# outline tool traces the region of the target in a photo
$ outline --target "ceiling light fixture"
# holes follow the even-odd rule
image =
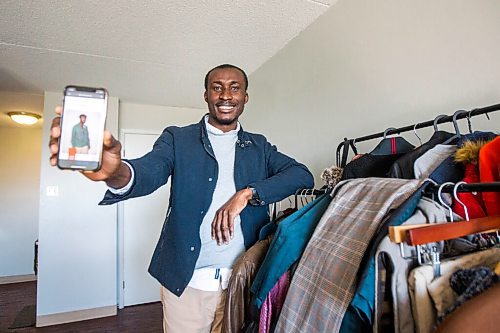
[[[9,117],[15,122],[20,124],[27,125],[32,125],[36,123],[41,117],[39,114],[29,112],[17,111],[15,112],[8,112]]]

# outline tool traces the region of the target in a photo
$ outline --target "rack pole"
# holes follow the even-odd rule
[[[350,144],[370,140],[377,138],[384,137],[384,135],[399,134],[405,132],[411,131],[427,127],[434,126],[434,119],[428,121],[422,122],[415,124],[389,130],[385,132],[381,132],[365,136],[360,137],[353,139],[349,139],[345,138],[337,147],[337,154],[339,154],[343,145],[345,149],[348,149],[349,145],[344,145],[346,141]],[[485,107],[473,109],[468,111],[464,110],[459,110],[454,113],[454,115],[448,115],[438,119],[435,124],[440,124],[448,122],[452,122],[454,117],[457,120],[465,118],[470,118],[479,115],[486,114],[491,112],[500,111],[500,104],[497,104]],[[344,154],[346,153],[343,151],[341,152]]]

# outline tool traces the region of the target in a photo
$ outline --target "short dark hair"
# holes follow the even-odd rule
[[[208,90],[208,78],[210,73],[215,70],[219,69],[230,68],[238,70],[243,74],[245,82],[245,90],[249,89],[248,88],[248,79],[247,75],[244,70],[234,65],[228,64],[224,64],[217,66],[208,71],[205,77],[204,86],[205,86],[205,90]]]

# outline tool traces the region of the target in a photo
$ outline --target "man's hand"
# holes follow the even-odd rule
[[[212,225],[212,239],[216,239],[218,246],[223,243],[228,244],[230,239],[232,239],[234,235],[234,220],[248,204],[248,202],[252,197],[252,189],[243,189],[234,194],[216,213]]]
[[[112,136],[110,132],[106,130],[104,133],[102,160],[101,168],[97,171],[93,172],[88,171],[82,172],[88,179],[95,181],[105,181],[109,187],[120,188],[124,186],[129,182],[131,175],[129,168],[121,162],[121,143]],[[55,110],[57,116],[53,119],[51,127],[49,145],[51,154],[50,163],[54,167],[57,163],[57,156],[59,149],[59,141],[61,133],[61,129],[60,125],[61,121],[62,107],[58,106]]]

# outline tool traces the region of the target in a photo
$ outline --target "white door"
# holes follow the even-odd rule
[[[121,307],[151,302],[160,301],[160,284],[150,276],[147,270],[163,224],[168,204],[170,185],[170,180],[166,185],[149,195],[144,197],[130,199],[122,203],[122,209],[119,220],[119,230],[121,222],[122,248],[122,263],[121,274],[123,281],[120,285],[123,289]],[[125,131],[122,135],[122,140],[125,158],[129,159],[139,157],[148,152],[152,147],[159,134],[130,132]]]

